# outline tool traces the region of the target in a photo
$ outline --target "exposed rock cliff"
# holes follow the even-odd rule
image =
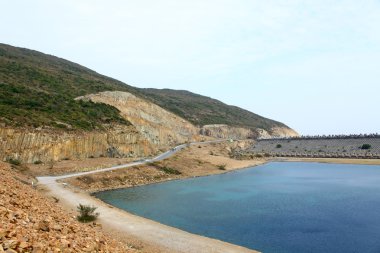
[[[253,129],[234,127],[222,124],[216,124],[212,125],[206,125],[201,128],[200,133],[203,135],[218,138],[246,139],[264,138],[279,137],[290,137],[299,136],[299,134],[293,130],[289,128],[283,127],[276,127],[271,129],[271,133],[263,129],[257,128],[258,129]]]
[[[216,124],[212,125],[206,125],[201,128],[200,133],[203,135],[217,138],[230,139],[241,139],[254,138],[257,136],[256,135],[252,130],[245,128],[232,127],[227,125],[221,124]]]
[[[120,111],[121,116],[128,120],[132,124],[131,126],[119,125],[108,126],[106,131],[74,131],[54,130],[23,128],[0,128],[0,159],[4,161],[11,159],[16,159],[26,163],[55,161],[66,159],[82,159],[92,157],[143,157],[159,152],[160,149],[167,149],[177,144],[200,139],[199,130],[189,122],[169,112],[154,104],[139,98],[127,92],[119,92],[103,92],[89,95],[77,98],[79,100],[90,100],[96,103],[102,103],[110,105],[116,108]]]
[[[261,139],[259,138],[265,139],[283,137],[296,137],[300,135],[295,131],[293,129],[282,127],[274,127],[276,128],[272,128],[270,132],[267,131],[263,129],[257,129],[255,130],[257,134],[256,133],[256,138]]]
[[[23,129],[0,128],[0,159],[4,161],[11,159],[15,159],[30,163],[40,161],[45,162],[66,159],[81,159],[91,157],[98,157],[102,156],[109,157],[136,157],[150,155],[157,150],[132,126],[114,126],[105,132],[99,132],[95,131],[89,132],[70,132],[53,130]]]
[[[271,129],[271,134],[269,134],[273,137],[296,137],[300,135],[294,130],[290,128],[284,127],[275,127]]]
[[[133,124],[140,133],[142,135],[151,143],[159,148],[166,148],[173,145],[186,142],[186,141],[199,139],[198,129],[190,123],[182,118],[172,113],[167,111],[156,105],[143,99],[139,98],[128,92],[112,91],[107,91],[76,98],[83,100],[90,100],[97,103],[104,103],[116,107],[120,112],[123,117]]]

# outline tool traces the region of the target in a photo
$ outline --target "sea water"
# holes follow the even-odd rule
[[[328,252],[380,252],[380,166],[326,164],[316,163],[273,162],[260,166],[225,174],[176,181],[97,193],[95,196],[112,205],[138,215],[193,233],[221,240],[269,253]]]

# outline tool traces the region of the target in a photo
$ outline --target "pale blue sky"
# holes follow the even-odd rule
[[[1,12],[0,19],[0,42],[33,49],[58,56],[79,63],[104,74],[138,87],[184,89],[219,99],[227,103],[242,107],[264,116],[284,122],[303,134],[351,133],[380,132],[380,0],[276,0],[194,0],[190,1],[170,0],[32,0],[0,0]]]

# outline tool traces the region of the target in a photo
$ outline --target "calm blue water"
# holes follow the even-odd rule
[[[380,166],[342,165],[311,163],[270,163],[265,165],[232,173],[145,186],[127,189],[108,191],[96,194],[97,197],[110,204],[147,218],[194,233],[226,241],[268,253],[343,252],[380,252]]]

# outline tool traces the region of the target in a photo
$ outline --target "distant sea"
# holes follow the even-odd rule
[[[108,191],[97,193],[97,197],[110,204],[135,214],[193,233],[218,239],[267,253],[328,252],[341,253],[380,252],[380,166],[350,165],[308,163],[275,162],[252,168],[225,174],[162,183],[126,189]]]

